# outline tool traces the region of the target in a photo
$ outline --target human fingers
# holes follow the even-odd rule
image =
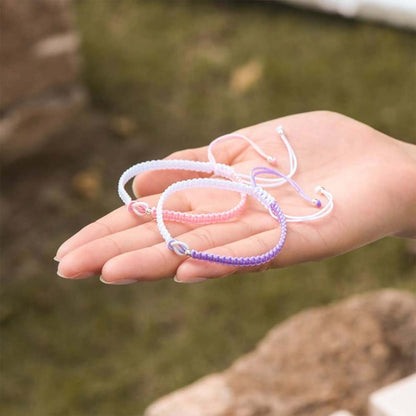
[[[118,284],[124,281],[139,280],[148,281],[160,279],[173,276],[182,262],[186,260],[186,257],[177,255],[168,249],[165,242],[153,246],[149,246],[133,251],[127,252],[109,259],[104,265],[102,269],[102,280],[106,283]],[[176,239],[184,242],[190,247],[197,250],[207,250],[213,247],[220,246],[245,238],[270,225],[267,222],[255,221],[249,215],[246,219],[223,224],[213,224],[198,228],[180,235],[176,235],[172,232]],[[205,267],[210,268],[212,264],[204,262]]]
[[[101,218],[83,228],[78,232],[63,243],[58,249],[55,259],[60,261],[69,253],[73,250],[96,239],[101,238],[148,222],[152,219],[149,215],[138,216],[130,212],[126,206],[122,206]],[[169,207],[174,210],[178,210],[185,211],[189,210],[186,201],[177,197],[173,197],[169,199]],[[146,203],[151,207],[156,206],[161,195],[152,195],[139,200]]]
[[[95,239],[74,249],[65,256],[58,265],[58,275],[65,278],[70,278],[79,279],[88,277],[95,274],[99,274],[103,266],[108,260],[121,254],[155,245],[163,241],[157,228],[156,224],[152,221],[115,233],[109,234],[101,238]],[[189,224],[173,223],[170,226],[173,235],[181,234],[192,228]]]
[[[239,272],[250,272],[266,270],[270,267],[285,267],[297,263],[309,261],[319,257],[321,252],[315,241],[317,236],[313,234],[291,230],[288,235],[282,250],[271,262],[252,267],[228,265],[217,263],[210,263],[208,267],[205,262],[192,259],[188,259],[179,266],[176,275],[176,281],[186,283],[195,280],[217,278],[224,277],[231,274]],[[267,252],[273,248],[277,243],[279,239],[279,227],[274,229],[260,232],[247,237],[209,250],[210,253],[225,256],[241,257],[256,256]]]

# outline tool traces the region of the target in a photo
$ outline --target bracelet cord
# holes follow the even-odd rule
[[[230,166],[223,164],[217,162],[212,152],[215,145],[222,141],[237,138],[245,140],[257,153],[271,164],[276,164],[276,159],[272,156],[268,155],[254,142],[245,136],[237,134],[227,134],[212,141],[208,147],[208,156],[209,162],[203,162],[183,160],[155,160],[139,163],[126,170],[121,176],[118,185],[118,192],[121,199],[128,207],[129,211],[139,216],[148,214],[156,219],[156,207],[149,207],[148,203],[132,200],[125,190],[126,183],[135,176],[144,172],[154,170],[166,170],[170,169],[181,170],[188,170],[199,172],[210,173],[238,182],[247,182],[243,174],[238,174]],[[233,208],[224,212],[214,213],[191,214],[184,212],[165,210],[163,214],[168,221],[184,223],[207,224],[219,222],[226,222],[241,214],[244,208],[246,201],[246,194],[241,194],[240,202]],[[290,166],[290,170],[289,177],[295,173],[297,166],[296,156],[289,142],[285,136],[282,128],[280,125],[277,130],[288,151]],[[279,186],[286,183],[285,179],[275,181],[270,185],[266,184],[263,186]]]
[[[151,207],[146,203],[131,199],[124,187],[128,181],[138,174],[153,170],[166,170],[173,169],[209,173],[238,182],[255,186],[259,184],[264,188],[280,186],[288,182],[299,194],[305,200],[321,209],[323,203],[317,198],[312,199],[308,197],[297,183],[291,179],[297,168],[297,161],[296,156],[285,134],[282,126],[278,126],[276,130],[279,134],[288,151],[290,167],[290,172],[285,175],[276,170],[265,167],[258,167],[253,169],[250,175],[236,173],[232,167],[217,162],[213,153],[213,149],[219,142],[234,139],[243,139],[262,157],[272,164],[276,164],[276,159],[268,155],[254,142],[245,136],[238,134],[227,134],[212,141],[208,147],[208,156],[209,162],[204,162],[184,160],[155,160],[139,163],[126,170],[120,178],[118,188],[119,196],[128,207],[129,211],[139,216],[147,214],[156,219],[156,207]],[[241,199],[236,206],[224,212],[193,214],[169,210],[164,210],[163,214],[166,221],[200,224],[208,224],[229,221],[243,212],[246,201],[246,195],[241,193]],[[311,215],[298,216],[286,215],[286,221],[291,222],[301,222],[312,221],[322,218],[330,213],[334,207],[332,195],[322,187],[317,187],[314,192],[326,196],[328,203],[323,208]],[[263,173],[277,175],[278,179],[272,178],[256,177]]]
[[[268,188],[277,187],[282,185],[288,183],[297,191],[302,198],[321,209],[313,214],[300,216],[285,215],[288,222],[304,222],[317,220],[326,216],[332,211],[334,205],[332,195],[322,187],[320,186],[315,189],[315,193],[325,196],[328,202],[323,208],[320,199],[308,197],[299,185],[291,179],[297,169],[297,157],[284,131],[283,127],[280,124],[275,130],[279,135],[287,150],[289,158],[289,173],[285,175],[276,170],[270,170],[266,167],[263,168],[259,167],[259,172],[255,173],[255,177],[261,173],[271,173],[278,177],[278,179],[274,178],[260,177],[253,180],[253,170],[249,175],[241,173],[236,173],[242,183],[251,184],[255,181],[255,186],[260,185],[264,188]],[[213,152],[216,145],[221,142],[234,139],[240,139],[246,141],[259,155],[272,164],[276,164],[276,159],[272,156],[266,154],[257,144],[247,137],[243,135],[235,133],[231,133],[219,137],[210,143],[208,147],[208,159],[213,163],[217,163]]]
[[[267,154],[253,141],[244,135],[235,133],[231,133],[219,137],[211,142],[208,148],[208,159],[213,163],[217,163],[213,151],[215,146],[221,142],[234,139],[240,139],[245,141],[262,157],[272,165],[276,165],[277,163],[276,158]],[[283,127],[280,124],[275,130],[279,135],[287,151],[289,159],[289,173],[285,176],[290,178],[294,175],[297,169],[297,157],[284,131]],[[282,178],[281,179],[271,178],[259,178],[258,181],[262,186],[263,188],[280,186],[286,183],[286,179]],[[241,179],[243,183],[250,184],[251,180],[250,175],[240,173],[236,173]]]
[[[294,216],[285,214],[286,220],[289,222],[303,222],[316,220],[324,217],[330,213],[334,206],[332,194],[320,185],[315,188],[315,193],[325,196],[328,201],[326,205],[322,207],[322,202],[316,198],[310,198],[297,183],[291,178],[281,173],[275,169],[273,169],[266,167],[257,167],[252,169],[250,176],[252,186],[258,186],[257,181],[258,181],[257,176],[261,174],[271,174],[282,178],[290,184],[302,198],[320,209],[319,211],[313,214],[304,216]]]
[[[121,175],[118,185],[118,193],[124,204],[128,206],[129,210],[137,215],[149,214],[156,219],[156,207],[150,208],[147,203],[133,200],[125,190],[125,186],[129,180],[137,175],[148,171],[159,170],[182,170],[206,173],[211,173],[233,181],[240,181],[233,168],[227,165],[216,163],[182,160],[181,159],[173,160],[155,160],[139,163],[129,168]],[[228,221],[242,213],[245,205],[247,196],[242,192],[239,203],[234,207],[228,210],[217,213],[210,213],[192,214],[169,210],[164,210],[163,214],[166,220],[176,222],[202,224],[208,224]]]
[[[169,249],[180,255],[187,255],[195,259],[200,260],[217,263],[241,266],[254,266],[269,262],[271,260],[279,254],[283,247],[287,236],[287,230],[286,219],[278,204],[272,196],[266,191],[260,187],[255,187],[238,182],[232,182],[220,179],[204,178],[198,178],[178,182],[171,185],[162,193],[157,206],[156,217],[158,227],[160,233],[166,242]],[[192,188],[213,188],[229,190],[246,194],[255,198],[265,207],[269,210],[273,217],[279,222],[281,231],[279,240],[275,246],[270,250],[263,254],[255,256],[244,257],[224,256],[196,250],[188,248],[186,244],[173,238],[169,232],[164,222],[163,210],[163,206],[167,198],[174,193],[183,190]]]

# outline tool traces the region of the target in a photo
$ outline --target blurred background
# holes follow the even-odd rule
[[[165,156],[176,149],[203,145],[225,132],[285,115],[319,109],[334,110],[359,120],[398,139],[415,143],[416,48],[414,32],[297,9],[275,2],[235,1],[152,1],[128,0],[20,1],[2,0],[1,85],[2,182],[1,203],[2,250],[1,271],[1,413],[9,415],[138,415],[151,401],[208,373],[218,371],[249,350],[275,324],[305,308],[327,304],[352,294],[389,286],[416,292],[415,246],[408,242],[391,237],[335,259],[252,275],[236,276],[199,285],[179,285],[170,281],[115,287],[104,286],[95,277],[81,282],[57,278],[54,257],[57,247],[78,229],[120,205],[115,187],[120,173],[132,163]]]

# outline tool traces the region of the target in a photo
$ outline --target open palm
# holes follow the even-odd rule
[[[289,163],[286,150],[274,130],[279,123],[283,126],[298,158],[299,166],[294,178],[311,197],[315,197],[314,188],[321,184],[333,194],[335,207],[330,215],[316,221],[300,223],[289,223],[286,243],[281,253],[268,264],[255,268],[278,267],[334,256],[385,236],[409,232],[409,218],[414,207],[410,199],[415,197],[415,165],[408,153],[408,146],[347,117],[328,112],[315,112],[284,117],[238,131],[261,146],[267,153],[276,156],[279,171],[288,173]],[[157,229],[156,222],[147,216],[139,217],[131,213],[123,206],[84,228],[64,243],[58,250],[57,257],[59,261],[58,274],[68,278],[83,278],[99,273],[106,283],[121,284],[141,280],[147,281],[176,276],[176,280],[186,282],[224,276],[243,269],[239,267],[198,261],[185,256],[179,256],[168,249]],[[279,225],[256,200],[249,197],[243,214],[230,222],[198,226],[190,224],[166,223],[172,236],[186,243],[193,249],[229,256],[251,256],[261,254],[272,248],[279,238]],[[171,196],[168,201],[167,208],[185,212],[215,212],[227,210],[238,203],[239,195],[232,192],[207,189],[200,190],[190,189]],[[169,184],[201,175],[191,172],[177,171],[148,172],[135,178],[133,187],[136,195],[150,206],[156,206],[160,195]],[[233,140],[216,146],[215,153],[218,161],[232,166],[238,173],[249,173],[254,166],[267,166],[266,162],[243,141]],[[316,208],[310,206],[287,184],[280,187],[268,189],[278,202],[285,214],[306,215],[316,212]],[[207,161],[207,147],[180,151],[168,157],[175,159]]]

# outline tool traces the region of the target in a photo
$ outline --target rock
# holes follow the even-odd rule
[[[233,393],[227,385],[226,381],[221,374],[213,374],[202,379],[183,390],[178,391],[169,395],[166,399],[156,403],[154,409],[149,408],[144,415],[187,416],[197,416],[201,415],[208,416],[225,415],[229,406],[233,399]],[[201,413],[201,409],[204,409],[204,413]],[[186,404],[184,401],[185,396]]]
[[[387,386],[386,386],[371,394],[369,401],[369,411],[371,416],[415,416],[416,410],[416,373]]]
[[[328,416],[354,416],[353,414],[347,411],[343,410],[340,410],[335,412]]]
[[[145,416],[323,416],[342,408],[358,416],[366,415],[367,400],[370,393],[416,370],[416,297],[409,293],[392,290],[385,290],[352,298],[335,305],[308,310],[300,313],[272,329],[253,352],[242,357],[223,373],[206,377],[185,388],[159,399],[146,410]]]
[[[73,116],[76,110],[82,107],[85,101],[85,93],[79,84],[79,69],[78,36],[74,28],[70,0],[0,0],[0,23],[2,38],[0,44],[0,81],[2,88],[0,98],[0,142],[2,146],[1,156],[3,161],[9,161],[33,150],[55,132],[59,131]]]
[[[412,0],[402,0],[398,1],[392,0],[283,0],[291,5],[317,9],[326,12],[339,14],[345,17],[376,21],[386,23],[390,25],[412,29],[416,29],[416,3]]]
[[[0,109],[5,109],[42,92],[47,88],[65,85],[77,77],[79,64],[77,51],[78,47],[77,36],[72,30],[73,24],[69,1],[35,0],[0,0],[1,8],[0,18],[2,30],[2,40],[0,44],[0,55],[2,64],[0,68],[0,75],[2,90],[0,101]],[[53,47],[54,54],[52,52],[51,42]]]
[[[0,134],[1,160],[9,162],[23,155],[30,153],[38,148],[52,135],[63,128],[80,110],[85,103],[86,99],[86,95],[84,89],[78,86],[73,86],[67,90],[58,92],[50,96],[42,97],[38,99],[22,103],[9,112],[5,113],[4,117],[0,118]]]
[[[74,81],[78,76],[79,61],[77,51],[75,46],[77,42],[74,34],[70,33],[65,33],[55,37],[43,40],[37,44],[33,45],[29,51],[20,52],[17,57],[1,58],[2,64],[0,67],[0,78],[2,82],[2,92],[0,102],[0,109],[4,110],[13,106],[17,105],[22,101],[33,98],[47,90],[51,91],[62,87]],[[72,45],[70,40],[72,36]],[[51,50],[55,47],[55,51]]]

